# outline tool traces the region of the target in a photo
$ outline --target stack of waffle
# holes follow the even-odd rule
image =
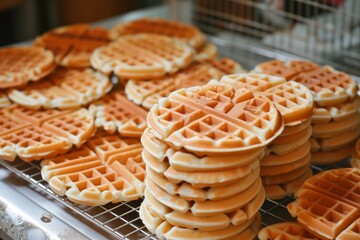
[[[312,128],[313,130],[311,142],[311,162],[314,164],[331,164],[347,158],[350,154],[353,147],[354,143],[360,134],[360,124],[358,86],[355,80],[343,72],[339,72],[330,67],[326,66],[321,68],[317,65],[313,63],[301,61],[291,61],[287,63],[276,60],[263,63],[256,67],[255,71],[284,77],[288,80],[293,80],[303,84],[311,90],[316,106],[315,112],[312,118]]]
[[[263,156],[266,144],[270,142],[280,134],[283,128],[282,119],[274,105],[270,100],[262,96],[255,97],[248,89],[237,89],[215,83],[210,83],[202,87],[194,87],[175,91],[166,98],[162,98],[150,111],[148,117],[148,127],[142,136],[143,156],[147,172],[145,198],[140,208],[140,217],[148,229],[160,238],[172,239],[183,237],[190,239],[253,239],[259,227],[258,211],[265,198],[265,193],[261,183],[259,164],[259,159]]]
[[[267,197],[273,199],[282,198],[289,194],[293,194],[307,178],[312,175],[310,167],[310,142],[311,130],[310,119],[314,110],[313,98],[310,91],[301,84],[293,81],[287,81],[283,78],[262,74],[248,73],[250,74],[244,74],[228,75],[223,77],[220,82],[224,84],[238,88],[245,88],[250,89],[258,95],[263,95],[269,98],[275,105],[283,117],[285,126],[284,131],[268,145],[266,153],[264,157],[260,162],[260,172]]]

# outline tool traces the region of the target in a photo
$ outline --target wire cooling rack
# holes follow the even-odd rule
[[[47,194],[51,195],[55,199],[101,228],[111,234],[116,238],[134,240],[157,239],[156,236],[152,235],[145,227],[139,217],[139,208],[142,200],[113,204],[111,203],[104,206],[99,206],[91,207],[70,202],[66,197],[62,197],[54,193],[49,187],[48,183],[41,178],[41,167],[39,163],[40,162],[28,163],[18,159],[12,163],[0,159],[0,164],[35,186]],[[263,226],[280,222],[289,221],[295,221],[289,214],[286,208],[287,204],[295,200],[291,197],[287,197],[280,200],[271,200],[267,199],[260,210]],[[349,161],[344,161],[337,165],[322,167],[312,166],[313,172],[317,173],[328,169],[344,167],[349,167]]]

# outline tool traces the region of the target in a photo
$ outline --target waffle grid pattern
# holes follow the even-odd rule
[[[139,208],[142,200],[138,200],[125,203],[112,204],[112,203],[102,206],[91,207],[72,203],[67,198],[56,195],[49,187],[47,182],[41,179],[41,168],[38,162],[27,163],[18,159],[13,162],[7,162],[0,159],[0,164],[32,184],[42,191],[46,194],[51,196],[69,208],[78,213],[86,219],[103,229],[107,232],[118,238],[126,238],[130,240],[154,240],[158,238],[147,231],[139,217]],[[267,199],[260,210],[263,227],[276,223],[288,221],[295,221],[295,219],[290,216],[286,208],[287,204],[294,201],[294,198],[289,197],[279,200],[271,200]],[[312,167],[313,172],[316,173],[330,169],[349,167],[349,163],[346,161],[336,165],[319,167],[313,166]]]

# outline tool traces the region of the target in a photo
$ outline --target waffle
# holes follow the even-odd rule
[[[360,222],[360,218],[359,218],[355,221],[337,237],[337,240],[354,240],[359,239],[360,235],[360,228],[359,230]]]
[[[73,144],[77,146],[81,145],[94,134],[95,130],[94,121],[92,115],[85,109],[81,109],[76,111],[64,110],[66,111],[55,110],[35,111],[16,105],[1,110],[3,116],[3,126],[7,131],[3,132],[0,138],[1,144],[0,150],[4,159],[12,161],[17,155],[22,159],[26,161],[39,160],[45,157],[51,157],[65,152],[69,150]]]
[[[137,105],[142,105],[144,108],[149,109],[158,102],[160,98],[168,96],[171,92],[180,88],[203,85],[207,83],[212,79],[219,79],[223,74],[235,73],[235,71],[242,71],[241,67],[235,62],[230,59],[225,58],[220,60],[211,60],[191,65],[190,67],[171,76],[166,77],[149,81],[141,81],[129,80],[126,85],[125,90],[127,97]]]
[[[112,88],[112,84],[106,76],[94,71],[90,69],[82,70],[59,69],[46,77],[45,77],[43,81],[31,84],[24,89],[11,89],[8,93],[9,98],[20,105],[33,109],[46,108],[46,109],[53,108],[67,109],[68,108],[78,108],[91,102],[101,97],[108,92]]]
[[[360,139],[359,137],[353,149],[352,150],[352,154],[351,154],[352,156],[351,165],[356,168],[360,169]]]
[[[4,108],[10,105],[11,105],[11,103],[9,99],[5,93],[1,92],[0,93],[0,108]]]
[[[231,154],[257,149],[266,145],[279,135],[283,129],[281,117],[272,102],[263,96],[256,97],[249,91],[245,89],[240,89],[236,90],[228,86],[213,84],[209,84],[202,87],[195,87],[175,91],[166,98],[161,99],[158,104],[151,108],[148,117],[148,124],[154,131],[155,135],[165,140],[173,149],[178,150],[183,147],[187,150],[202,155],[208,155]]]
[[[254,70],[256,72],[266,74],[283,77],[284,78],[288,80],[290,80],[294,77],[301,73],[311,71],[315,69],[318,69],[320,67],[318,65],[312,62],[305,61],[299,60],[294,60],[287,62],[287,63],[280,60],[270,60],[272,61],[265,62],[256,66]]]
[[[342,72],[339,72],[328,66],[301,74],[292,79],[303,84],[311,90],[314,96],[314,100],[318,106],[331,106],[342,103],[349,99],[352,99],[356,96],[359,89],[357,82],[348,75]]]
[[[72,147],[72,143],[68,139],[58,136],[53,133],[46,130],[38,126],[31,126],[3,135],[0,139],[0,158],[10,161],[14,161],[17,155],[23,160],[26,161],[38,160],[42,159],[46,157],[51,157],[63,153],[67,151]]]
[[[218,53],[217,46],[211,43],[206,43],[198,49],[197,50],[195,55],[194,58],[195,61],[199,61],[215,59],[217,57]]]
[[[315,124],[322,124],[327,123],[331,121],[335,122],[344,120],[358,112],[358,110],[360,107],[360,98],[356,97],[355,99],[351,101],[347,101],[343,103],[332,106],[322,107],[316,107],[314,114],[312,117],[312,123]]]
[[[65,195],[72,201],[76,203],[92,206],[103,205],[111,202],[116,203],[120,201],[128,201],[135,200],[142,196],[145,187],[143,182],[145,177],[143,166],[139,152],[129,151],[125,148],[121,155],[111,155],[115,158],[109,163],[104,163],[95,153],[86,147],[74,149],[69,153],[53,158],[41,161],[42,169],[42,176],[44,180],[49,182],[50,188],[57,194],[61,196]]]
[[[302,176],[309,170],[310,166],[310,161],[309,163],[305,165],[288,172],[277,175],[274,175],[262,176],[262,179],[263,185],[270,185],[283,184],[301,177]]]
[[[203,34],[194,26],[178,22],[163,19],[159,18],[142,18],[125,23],[120,23],[113,28],[110,33],[112,40],[126,35],[131,35],[135,34],[144,33],[158,34],[187,41],[189,45],[195,48],[201,47],[205,42],[205,35]]]
[[[285,126],[283,132],[282,131],[281,136],[290,136],[294,134],[304,130],[305,129],[306,129],[310,126],[311,120],[312,119],[308,119],[298,124]]]
[[[118,93],[114,93],[106,96],[104,98],[90,106],[89,109],[96,118],[95,123],[97,127],[100,127],[107,131],[111,133],[118,131],[122,136],[133,137],[140,137],[142,133],[146,127],[146,118],[147,112],[141,108],[137,106]]]
[[[60,65],[68,67],[89,67],[90,65],[89,59],[93,51],[99,47],[108,44],[110,41],[108,30],[98,27],[91,27],[86,24],[77,24],[58,28],[51,30],[36,38],[33,45],[45,48],[53,52],[56,62]]]
[[[282,222],[284,223],[279,223],[271,225],[268,226],[260,230],[258,234],[258,238],[261,240],[291,240],[295,239],[302,240],[318,240],[320,239],[314,236],[305,229],[299,224],[294,222]]]
[[[313,124],[312,127],[312,137],[317,138],[327,138],[346,133],[354,129],[359,125],[360,121],[360,113],[356,113],[354,114],[349,116],[345,119],[340,121],[331,121],[327,123],[319,124]]]
[[[193,49],[184,42],[175,40],[168,37],[154,34],[140,34],[136,35],[131,35],[122,37],[106,46],[96,49],[90,59],[92,67],[109,75],[112,72],[120,78],[122,79],[145,80],[164,76],[168,73],[173,73],[185,68],[190,64],[193,59]]]
[[[317,165],[325,165],[334,164],[343,160],[349,157],[353,148],[352,144],[347,146],[341,147],[340,149],[332,151],[326,151],[326,152],[321,150],[313,151],[311,153],[311,163]]]
[[[353,169],[340,169],[330,170],[320,173],[305,181],[301,188],[296,194],[297,200],[288,205],[288,210],[293,217],[297,217],[298,222],[306,228],[310,232],[323,239],[334,239],[353,223],[359,219],[359,211],[360,207],[359,198],[360,174],[359,170]]]
[[[56,65],[54,58],[51,52],[38,47],[8,47],[0,49],[0,88],[2,89],[14,87],[24,86],[30,81],[37,81],[47,75],[55,69]]]
[[[142,150],[142,146],[140,142],[137,138],[126,138],[122,137],[118,134],[112,134],[105,132],[98,131],[95,136],[88,140],[85,144],[94,152],[95,152],[99,159],[103,162],[109,163],[111,161],[112,157],[118,155],[122,153],[126,155],[128,152],[132,156],[139,154]]]

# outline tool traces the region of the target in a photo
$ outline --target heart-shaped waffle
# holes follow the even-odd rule
[[[191,46],[195,48],[201,47],[205,42],[205,35],[202,33],[194,26],[178,22],[159,18],[142,18],[135,20],[124,23],[120,23],[112,28],[110,33],[112,40],[126,35],[132,35],[136,34],[145,33],[157,34],[180,39],[186,41]]]
[[[39,160],[45,157],[51,157],[68,151],[73,145],[80,146],[93,135],[96,129],[93,117],[91,113],[85,109],[80,109],[76,111],[47,110],[43,111],[30,110],[17,105],[13,105],[0,111],[0,116],[2,116],[2,123],[0,120],[0,128],[7,129],[0,136],[1,148],[0,146],[1,157],[12,162],[17,155],[22,159],[26,161]]]
[[[296,201],[289,204],[287,207],[290,213],[293,217],[297,217],[298,222],[310,232],[321,239],[340,239],[336,237],[346,234],[354,230],[359,234],[359,230],[355,227],[359,221],[360,212],[360,171],[357,169],[346,168],[324,171],[306,180],[296,194]]]
[[[183,147],[189,151],[202,155],[206,154],[215,155],[232,154],[239,152],[261,147],[266,145],[279,135],[283,129],[283,124],[281,116],[271,101],[263,96],[256,97],[249,91],[245,89],[235,89],[224,85],[216,84],[209,84],[202,87],[194,87],[175,91],[166,98],[161,99],[158,104],[151,108],[148,117],[148,123],[158,138],[163,139],[175,149],[179,149]]]
[[[90,56],[95,49],[109,43],[110,39],[108,30],[98,27],[91,27],[86,24],[76,24],[73,25],[62,27],[51,30],[36,38],[34,42],[34,46],[40,46],[54,52],[56,62],[60,65],[68,67],[90,67]]]
[[[62,109],[71,108],[77,108],[101,97],[111,90],[112,85],[108,77],[98,72],[96,72],[90,69],[83,70],[63,69],[58,69],[58,70],[44,78],[44,80],[40,82],[31,84],[24,89],[12,89],[8,92],[8,96],[15,102],[23,106],[34,109],[45,108],[58,108]]]
[[[21,86],[26,85],[30,81],[37,81],[47,75],[55,69],[56,65],[53,54],[51,52],[39,47],[8,47],[0,49],[0,88],[2,89]]]
[[[173,73],[188,66],[191,62],[193,58],[194,50],[184,42],[179,40],[175,40],[168,37],[154,34],[136,34],[122,37],[106,46],[96,49],[91,57],[91,65],[96,69],[107,74],[112,72],[120,78],[124,79],[143,80],[147,80],[158,77],[162,77],[169,73]]]
[[[307,61],[297,60],[293,60],[288,62],[284,62],[280,60],[272,60],[260,64],[255,67],[254,71],[260,73],[267,74],[275,76],[279,76],[284,78],[288,80],[290,80],[295,76],[301,73],[311,71],[320,67],[320,66],[315,63]]]
[[[140,107],[131,102],[125,97],[118,93],[113,93],[96,102],[89,107],[90,112],[95,116],[95,123],[97,127],[100,127],[107,131],[111,133],[118,131],[122,136],[135,137],[140,137],[142,133],[145,129],[147,125],[146,122],[146,118],[147,112]]]
[[[212,79],[218,79],[225,74],[235,73],[237,71],[245,71],[237,63],[230,59],[225,58],[220,60],[210,60],[195,64],[186,69],[175,74],[164,78],[151,80],[152,81],[141,81],[129,80],[126,85],[125,91],[128,98],[138,105],[142,105],[144,108],[149,109],[158,102],[161,97],[166,97],[173,91],[181,88],[195,86],[200,86],[206,84]]]

